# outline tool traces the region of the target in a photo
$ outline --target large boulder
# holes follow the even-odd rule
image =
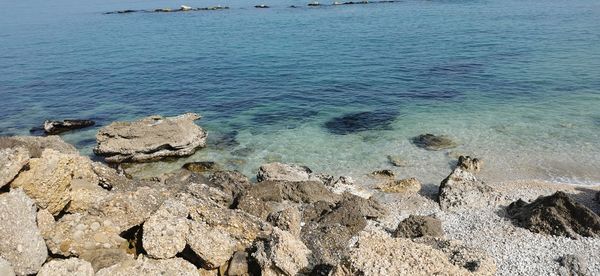
[[[0,194],[0,259],[4,259],[10,263],[16,274],[20,275],[33,274],[37,273],[48,256],[46,245],[36,223],[36,209],[34,201],[29,198],[21,189],[13,189],[8,193]]]
[[[501,200],[500,196],[494,189],[478,179],[470,172],[459,167],[458,167],[446,178],[440,184],[438,196],[438,201],[442,210],[459,210],[463,208],[482,208],[497,205]]]
[[[39,158],[34,158],[29,161],[28,170],[22,171],[11,183],[11,187],[16,188],[21,188],[26,192],[28,196],[35,200],[38,205],[41,209],[46,209],[54,214],[58,214],[71,201],[71,190],[72,184],[77,183],[84,185],[88,184],[93,186],[97,184],[98,180],[91,167],[89,159],[75,154],[64,154],[52,149],[45,149]]]
[[[183,259],[179,258],[157,260],[145,257],[141,255],[135,260],[131,260],[119,263],[107,268],[103,268],[96,273],[96,276],[125,276],[136,275],[159,276],[167,275],[172,276],[181,276],[198,275],[198,269],[192,264]]]
[[[21,170],[29,161],[29,153],[26,148],[21,147],[12,148],[0,149],[0,188],[9,183],[10,183]]]
[[[451,263],[443,252],[436,250],[429,246],[411,241],[410,239],[392,238],[383,233],[362,231],[360,234],[357,241],[351,248],[348,254],[340,264],[335,269],[332,274],[336,276],[367,275],[471,275],[469,271]]]
[[[520,199],[510,204],[507,208],[508,215],[514,220],[516,224],[529,230],[536,233],[546,234],[576,238],[579,236],[600,238],[600,217],[588,208],[570,198],[566,193],[559,191],[552,195],[540,197],[529,204]]]
[[[237,250],[242,248],[238,247],[238,242],[227,232],[209,227],[205,222],[191,221],[189,234],[187,236],[187,242],[193,252],[196,253],[199,258],[203,260],[203,267],[207,269],[215,269],[220,267],[228,261]]]
[[[259,240],[256,244],[256,251],[252,255],[261,268],[261,275],[281,275],[292,276],[296,275],[309,265],[308,258],[310,251],[299,239],[290,233],[282,230],[278,228],[274,228],[272,233],[267,238]]]
[[[40,276],[65,276],[69,275],[84,276],[94,276],[94,270],[89,262],[80,259],[74,258],[68,259],[55,259],[50,261],[43,266],[37,275]]]
[[[268,181],[308,181],[311,177],[310,178],[312,171],[308,167],[291,164],[287,164],[276,162],[262,165],[259,169],[257,176],[257,182]]]
[[[192,113],[188,113],[179,116],[171,117],[153,116],[147,117],[137,121],[129,122],[114,122],[103,128],[97,133],[96,138],[98,143],[94,150],[97,155],[104,156],[106,161],[111,162],[139,162],[159,160],[168,157],[173,157],[188,156],[192,154],[200,147],[204,147],[206,143],[207,133],[193,122],[201,118],[198,114]]]

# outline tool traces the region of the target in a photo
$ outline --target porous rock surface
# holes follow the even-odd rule
[[[261,267],[262,275],[283,275],[292,276],[297,274],[309,265],[308,258],[310,251],[299,239],[290,233],[282,230],[278,228],[274,228],[272,233],[265,239],[261,240],[256,243],[256,251],[251,255]]]
[[[531,232],[576,238],[580,236],[600,238],[600,217],[588,208],[570,198],[566,193],[560,191],[548,196],[543,196],[528,204],[524,200],[519,200],[510,204],[507,208],[507,212],[512,219],[520,226],[529,229]]]
[[[11,182],[15,177],[21,170],[29,161],[29,153],[26,148],[20,147],[12,148],[0,149],[0,188]]]
[[[55,259],[48,262],[41,268],[37,275],[40,276],[65,276],[69,275],[78,276],[94,276],[94,270],[89,262],[80,259],[74,258],[67,259]]]
[[[97,145],[93,150],[97,155],[104,156],[106,161],[111,162],[138,162],[158,160],[168,157],[173,157],[188,156],[192,154],[200,147],[204,147],[206,143],[207,133],[193,122],[201,118],[198,114],[192,113],[187,113],[173,117],[151,116],[136,121],[128,122],[114,122],[100,130],[96,135]]]
[[[497,205],[501,200],[500,196],[495,192],[493,188],[478,179],[470,172],[458,167],[446,178],[440,184],[438,196],[438,201],[442,210],[455,211],[466,208],[482,208]]]
[[[36,222],[36,210],[35,203],[20,189],[13,189],[8,193],[0,194],[0,257],[9,263],[16,274],[20,275],[37,273],[48,256],[46,245],[38,228]]]
[[[310,178],[312,171],[308,167],[292,164],[286,164],[278,162],[263,164],[259,169],[257,176],[257,181],[261,182],[264,181],[308,181],[311,177]]]
[[[178,276],[198,275],[198,269],[192,264],[181,258],[161,259],[157,260],[140,256],[135,260],[130,260],[116,264],[110,267],[99,270],[96,274],[96,276],[119,276],[142,275],[157,276],[161,275]]]
[[[410,215],[409,217],[401,222],[396,229],[393,234],[394,237],[411,238],[415,238],[427,236],[436,237],[440,237],[444,235],[442,227],[442,224],[440,220],[431,216]]]

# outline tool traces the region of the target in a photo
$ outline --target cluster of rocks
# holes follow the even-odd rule
[[[221,5],[207,7],[195,8],[181,4],[180,8],[162,8],[151,10],[135,10],[129,9],[116,11],[106,12],[103,14],[120,14],[137,13],[141,12],[152,13],[164,13],[179,12],[202,11],[207,11],[226,10],[230,8],[226,6],[219,6]]]

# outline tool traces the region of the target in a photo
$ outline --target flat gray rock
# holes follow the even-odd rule
[[[114,122],[100,130],[96,135],[97,145],[94,150],[97,155],[104,156],[107,162],[135,162],[154,161],[169,157],[189,156],[195,152],[197,148],[204,147],[206,144],[207,132],[193,122],[201,118],[200,115],[193,113],[187,113],[182,115],[173,117],[151,116],[136,121],[128,122]]]

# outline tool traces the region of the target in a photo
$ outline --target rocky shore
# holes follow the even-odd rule
[[[599,187],[555,184],[536,181],[523,181],[507,183],[485,183],[477,174],[485,169],[483,160],[461,155],[453,171],[435,187],[426,187],[416,178],[398,179],[392,171],[383,168],[368,175],[377,185],[370,187],[345,176],[334,176],[300,164],[268,163],[258,168],[255,179],[236,171],[225,170],[210,160],[186,164],[179,170],[148,179],[132,177],[119,164],[125,162],[147,162],[187,156],[206,146],[207,132],[194,123],[201,116],[191,113],[173,117],[152,116],[131,122],[116,122],[98,130],[95,153],[106,162],[93,161],[57,136],[36,137],[22,136],[0,137],[0,275],[342,275],[600,275],[600,204],[597,198]],[[425,134],[414,139],[415,145],[431,150],[454,146],[446,137]],[[391,162],[401,167],[401,162],[389,156]]]

